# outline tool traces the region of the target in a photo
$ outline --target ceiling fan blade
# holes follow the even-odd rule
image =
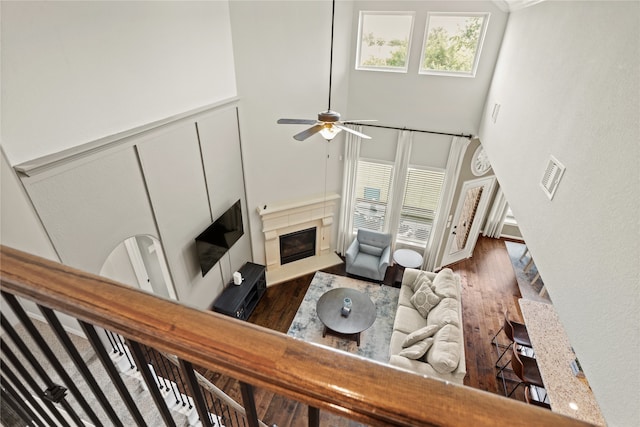
[[[357,120],[345,120],[340,122],[340,123],[345,124],[355,123],[362,122],[376,122],[379,120],[371,119],[372,120],[364,119],[361,119]]]
[[[311,119],[290,119],[282,118],[284,119],[280,119],[276,122],[279,124],[307,124],[312,125],[317,123],[317,120]]]
[[[360,137],[364,139],[371,139],[371,137],[360,132],[354,130],[342,125],[336,124],[334,124],[334,126],[347,132],[351,133]]]
[[[313,135],[319,132],[324,128],[324,124],[318,124],[308,129],[306,129],[306,130],[295,135],[294,134],[294,139],[298,140],[299,141],[303,141]]]

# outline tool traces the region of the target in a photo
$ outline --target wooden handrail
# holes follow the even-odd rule
[[[311,344],[274,331],[211,312],[199,310],[134,289],[116,282],[23,252],[3,246],[0,250],[0,282],[2,290],[25,298],[187,360],[198,366],[216,371],[321,409],[372,425],[397,425],[408,426],[425,425],[448,426],[463,425],[484,426],[507,425],[515,426],[536,425],[571,426],[590,425],[537,407],[479,390],[431,379],[315,344]]]

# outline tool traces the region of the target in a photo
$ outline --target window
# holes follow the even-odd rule
[[[413,25],[414,12],[371,12],[361,11],[359,19],[358,45],[356,65],[357,70],[373,70],[397,72],[407,72],[410,41]]]
[[[424,247],[427,243],[430,235],[433,222],[440,198],[441,191],[444,178],[444,172],[424,169],[420,169],[409,167],[407,173],[405,192],[402,202],[399,226],[398,229],[398,240],[417,244]]]
[[[489,17],[489,13],[467,13],[463,14],[441,13],[428,13],[420,70],[420,74],[432,74],[466,76],[471,77],[475,76],[481,49]]]
[[[393,165],[379,162],[359,160],[356,184],[356,201],[354,213],[353,227],[355,232],[357,228],[363,228],[382,232],[385,224],[388,198],[391,184],[393,169]]]

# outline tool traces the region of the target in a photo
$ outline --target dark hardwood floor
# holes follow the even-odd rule
[[[496,370],[494,366],[497,355],[495,347],[490,344],[491,339],[503,323],[503,310],[508,309],[513,320],[522,321],[518,303],[520,295],[513,269],[503,240],[479,237],[473,257],[450,266],[462,278],[462,300],[467,374],[464,381],[464,385],[493,393],[503,394],[502,382],[495,378]],[[250,318],[249,322],[286,334],[313,277],[309,274],[281,284],[270,287]],[[282,427],[307,425],[307,406],[260,389],[256,389],[256,403],[259,417],[268,425],[275,424]],[[241,399],[237,382],[212,372],[205,372],[206,376],[240,403]],[[321,426],[349,426],[357,424],[321,410]],[[345,275],[344,264],[323,271],[339,275]],[[394,272],[390,268],[384,281],[385,285],[392,285]],[[516,393],[515,398],[523,400],[523,393]],[[510,388],[516,383],[507,383]]]

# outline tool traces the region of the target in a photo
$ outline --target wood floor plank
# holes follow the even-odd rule
[[[521,297],[515,275],[503,240],[487,238],[480,236],[472,258],[464,260],[450,266],[461,278],[463,319],[467,372],[464,385],[493,393],[503,394],[502,382],[495,377],[497,371],[494,366],[497,356],[495,347],[491,345],[491,339],[502,326],[504,309],[508,309],[514,320],[522,320],[517,300]],[[256,308],[249,320],[252,323],[286,333],[311,282],[313,273],[268,288],[265,295]],[[267,425],[276,424],[280,427],[294,427],[307,425],[307,406],[263,390],[256,389],[256,403],[259,416]],[[206,376],[211,378],[217,386],[239,397],[237,382],[208,371]],[[321,412],[321,426],[357,426],[358,424],[329,413]],[[343,264],[322,271],[339,275],[347,275]],[[384,280],[385,285],[393,285],[394,272],[390,268]],[[514,397],[524,400],[522,386]],[[515,382],[507,382],[509,389],[515,386]]]

